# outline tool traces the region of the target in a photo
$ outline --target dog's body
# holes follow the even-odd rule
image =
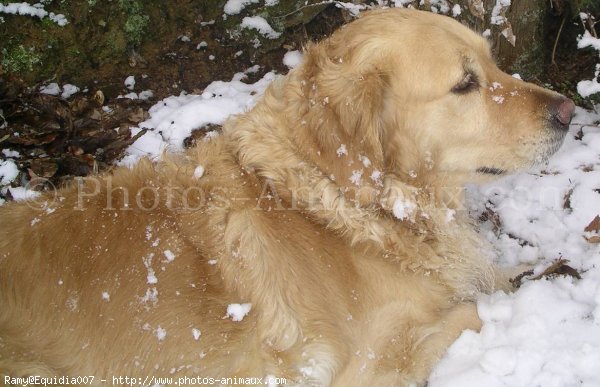
[[[486,172],[501,173],[521,168],[550,155],[564,137],[564,128],[573,111],[570,100],[502,74],[493,64],[484,41],[461,25],[441,16],[406,10],[375,11],[348,25],[327,40],[307,49],[305,62],[284,78],[275,80],[253,111],[226,122],[223,134],[181,155],[170,156],[156,165],[145,159],[131,170],[120,169],[110,176],[90,179],[58,192],[58,199],[37,209],[18,203],[0,208],[0,374],[13,376],[95,375],[98,379],[122,376],[280,377],[301,385],[371,386],[424,384],[434,363],[463,329],[480,327],[473,301],[479,292],[505,286],[468,221],[452,210],[453,193],[465,180]],[[239,322],[227,316],[228,304],[252,303],[250,312]],[[443,30],[445,42],[438,42],[430,30]],[[430,49],[443,64],[432,62]]]

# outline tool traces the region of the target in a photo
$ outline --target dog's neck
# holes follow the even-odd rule
[[[315,145],[310,138],[299,138],[297,131],[312,129],[298,127],[306,124],[301,114],[295,117],[291,111],[288,115],[282,113],[290,110],[290,97],[287,90],[296,90],[302,81],[292,75],[275,81],[251,112],[235,118],[224,125],[224,135],[236,155],[241,168],[258,176],[263,182],[263,186],[274,187],[277,196],[291,206],[307,213],[314,219],[340,234],[348,236],[352,243],[374,243],[387,250],[403,249],[402,244],[406,234],[418,235],[429,234],[435,228],[443,226],[441,218],[445,223],[447,208],[436,208],[432,204],[428,193],[409,186],[392,174],[383,175],[378,179],[366,179],[359,189],[348,189],[347,181],[331,174],[331,169],[323,165],[341,163],[335,150],[327,155],[314,153]],[[417,210],[402,219],[394,218],[394,207],[399,199],[408,205],[412,202]],[[301,111],[311,107],[299,105],[291,108]],[[283,116],[289,117],[287,122],[276,121]],[[291,87],[288,83],[298,83]],[[313,145],[313,153],[308,149]]]

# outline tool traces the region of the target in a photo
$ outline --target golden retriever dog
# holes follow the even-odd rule
[[[116,169],[113,174],[86,178],[43,199],[41,206],[13,202],[0,208],[0,369],[3,384],[15,383],[18,377],[94,377],[94,385],[127,379],[143,385],[168,384],[151,378],[170,377],[184,385],[200,381],[215,385],[261,382],[308,386],[423,386],[436,361],[463,330],[481,327],[474,302],[478,294],[508,287],[507,275],[493,266],[489,247],[481,241],[460,204],[460,188],[466,181],[481,181],[541,163],[562,143],[575,105],[569,99],[501,72],[495,65],[485,40],[451,18],[413,10],[389,9],[368,12],[323,41],[306,47],[304,61],[286,76],[276,79],[251,111],[228,120],[220,134],[183,153],[165,156],[160,162],[144,160],[132,169]]]

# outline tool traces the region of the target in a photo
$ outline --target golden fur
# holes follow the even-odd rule
[[[451,19],[429,13],[399,9],[373,11],[337,31],[330,38],[306,48],[304,63],[287,75],[274,81],[254,110],[227,121],[222,134],[182,154],[169,156],[157,164],[144,159],[134,169],[118,169],[111,175],[88,178],[34,203],[9,203],[0,209],[0,375],[21,376],[95,375],[98,379],[125,376],[287,377],[288,384],[328,386],[386,386],[424,385],[433,365],[462,330],[481,326],[473,302],[479,292],[507,286],[506,277],[492,266],[489,251],[458,206],[462,183],[484,178],[481,167],[510,173],[544,159],[556,149],[564,134],[552,127],[550,116],[563,97],[506,75],[494,65],[486,41]],[[252,303],[251,312],[239,323],[225,316],[229,303]],[[478,78],[475,90],[456,89],[468,73]],[[206,170],[202,178],[193,177],[199,164]]]

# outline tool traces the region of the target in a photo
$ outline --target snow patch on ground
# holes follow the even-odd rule
[[[41,86],[39,89],[40,93],[50,95],[56,96],[60,95],[64,99],[69,99],[73,95],[79,92],[80,88],[74,85],[70,84],[65,84],[61,87],[56,83],[49,83],[51,84]]]
[[[577,86],[577,90],[579,94],[585,98],[593,94],[600,93],[600,85],[599,81],[600,73],[600,63],[597,63],[594,78],[590,80],[585,80],[578,82]],[[593,37],[587,29],[578,41],[578,48],[592,47],[600,53],[600,38]]]
[[[80,88],[74,85],[69,84],[65,84],[64,86],[63,84],[63,90],[61,96],[64,100],[69,98],[80,91]]]
[[[234,15],[238,14],[247,6],[251,4],[255,4],[259,2],[259,0],[228,0],[224,7],[224,10],[225,14],[230,15]]]
[[[132,75],[126,78],[124,82],[124,86],[129,90],[133,91],[135,87],[136,81],[134,76]]]
[[[201,95],[183,93],[178,96],[172,96],[160,101],[149,109],[150,118],[141,123],[136,128],[132,128],[132,135],[136,135],[145,128],[149,130],[129,147],[126,156],[120,161],[121,165],[133,166],[142,157],[159,158],[164,151],[182,151],[184,139],[190,136],[193,130],[199,129],[209,124],[221,125],[231,115],[243,113],[253,107],[268,85],[275,77],[274,72],[269,72],[260,80],[253,84],[241,82],[247,77],[246,73],[236,73],[230,82],[216,81],[208,86]]]
[[[4,161],[0,161],[0,186],[7,185],[11,183],[18,175],[19,171],[17,165],[11,160],[6,160]]]
[[[274,30],[264,18],[259,16],[253,16],[249,17],[244,17],[242,21],[241,26],[243,28],[256,30],[262,35],[269,39],[276,39],[280,37],[281,33]]]
[[[56,83],[50,83],[50,84],[42,86],[39,88],[40,93],[50,95],[58,95],[61,93],[61,89],[59,85]]]
[[[0,13],[28,16],[36,17],[40,19],[47,17],[52,21],[62,27],[69,23],[64,15],[46,11],[43,4],[39,3],[32,5],[25,2],[17,3],[0,4]]]

